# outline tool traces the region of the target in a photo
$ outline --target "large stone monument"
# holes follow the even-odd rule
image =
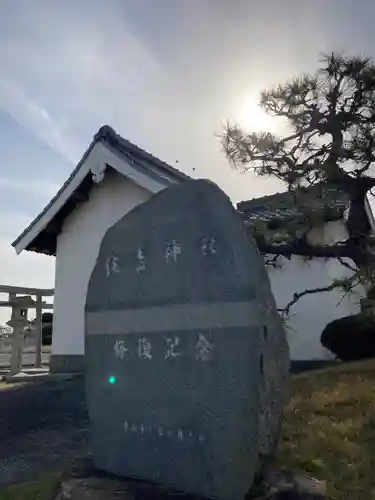
[[[285,381],[289,369],[287,345],[262,259],[253,240],[247,235],[242,221],[225,194],[213,182],[189,181],[161,192],[125,216],[110,228],[104,237],[88,287],[85,316],[86,330],[86,384],[88,408],[92,426],[93,461],[96,467],[119,475],[157,483],[195,494],[226,500],[243,497],[275,451],[278,439]]]

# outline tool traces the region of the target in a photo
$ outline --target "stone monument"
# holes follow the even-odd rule
[[[162,191],[115,223],[105,234],[88,287],[85,315],[86,343],[86,382],[87,400],[92,429],[93,461],[97,468],[122,476],[153,482],[198,495],[226,500],[243,497],[275,451],[279,432],[285,380],[289,369],[287,344],[281,322],[277,312],[262,258],[227,196],[214,183],[198,179]]]
[[[34,303],[30,296],[17,296],[14,294],[10,294],[10,299],[8,303],[12,308],[11,319],[6,323],[13,328],[12,337],[12,346],[10,368],[9,375],[12,376],[20,372],[22,368],[22,355],[24,344],[24,330],[29,323],[27,316],[28,308]]]

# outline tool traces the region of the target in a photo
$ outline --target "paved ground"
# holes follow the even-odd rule
[[[7,485],[32,479],[46,471],[58,470],[66,464],[69,460],[89,453],[88,436],[88,420],[85,406],[83,378],[77,377],[70,380],[35,383],[0,391],[0,489]]]

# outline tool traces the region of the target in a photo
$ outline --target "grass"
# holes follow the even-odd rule
[[[346,364],[335,367],[295,376],[291,380],[292,399],[285,409],[283,431],[278,460],[280,467],[308,473],[327,482],[328,495],[331,500],[375,500],[375,359],[363,362]],[[55,495],[59,480],[58,475],[45,475],[35,482],[9,488],[0,494],[0,500],[51,500]]]
[[[0,493],[0,500],[53,500],[57,494],[60,481],[59,475],[55,474],[46,474],[35,481],[19,485],[12,486],[1,492]]]
[[[375,359],[363,362],[351,363],[328,369],[307,373],[292,378],[292,398],[285,410],[283,426],[283,433],[278,460],[280,466],[290,469],[310,472],[313,476],[327,481],[328,495],[331,500],[375,500]]]

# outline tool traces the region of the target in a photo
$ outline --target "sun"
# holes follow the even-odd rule
[[[274,133],[278,131],[279,125],[277,119],[266,114],[259,105],[259,98],[252,96],[246,96],[239,105],[236,120],[239,125],[247,132],[269,132]]]

